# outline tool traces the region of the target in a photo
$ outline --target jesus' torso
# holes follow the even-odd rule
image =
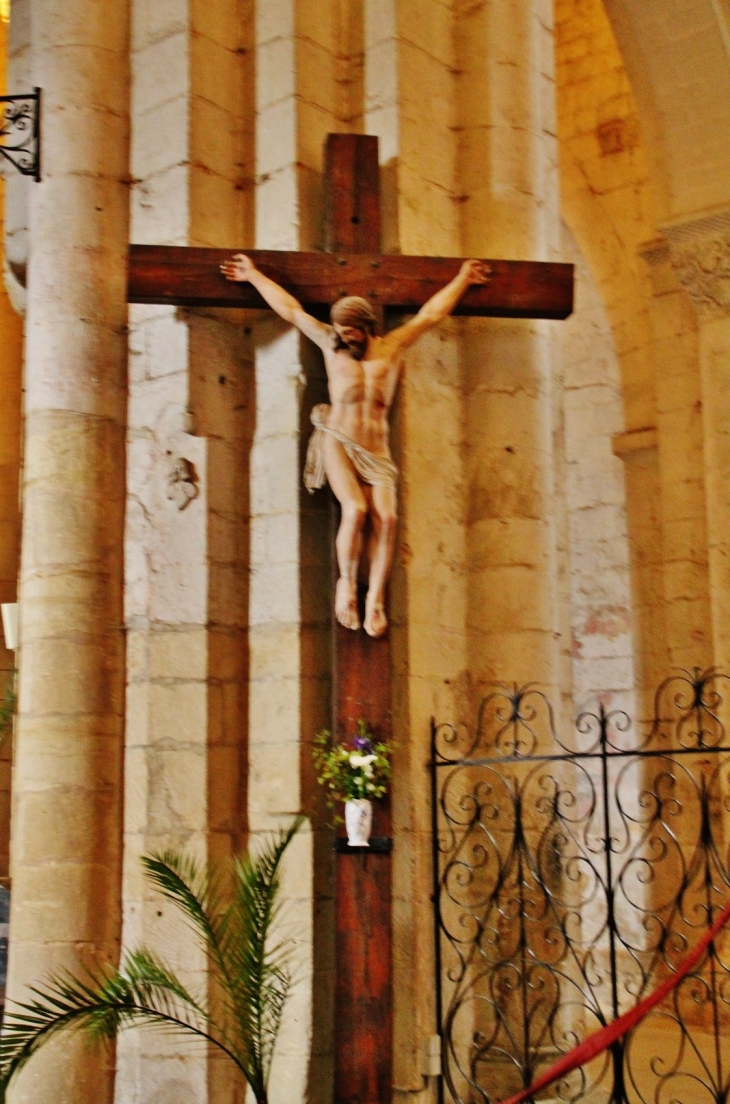
[[[383,339],[376,337],[370,339],[364,360],[356,360],[345,350],[326,350],[325,357],[331,406],[328,425],[375,455],[390,456],[388,417],[398,383],[401,366],[401,354],[390,349]]]

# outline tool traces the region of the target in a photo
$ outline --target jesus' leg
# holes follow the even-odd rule
[[[357,606],[357,575],[362,546],[363,526],[368,512],[366,500],[352,464],[340,443],[328,435],[324,443],[325,472],[331,488],[341,507],[341,522],[336,541],[336,549],[339,573],[335,596],[335,616],[344,627],[355,630],[361,628]]]
[[[376,638],[381,637],[387,629],[387,620],[385,612],[385,590],[392,564],[397,524],[397,498],[395,489],[385,486],[373,486],[370,491],[373,536],[368,594],[366,598],[364,628],[369,635]]]

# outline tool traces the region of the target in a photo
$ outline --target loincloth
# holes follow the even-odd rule
[[[364,482],[374,486],[386,486],[396,490],[398,469],[391,459],[385,456],[377,456],[345,435],[327,425],[327,420],[331,407],[326,404],[319,404],[312,409],[311,419],[314,429],[308,445],[304,474],[304,483],[310,494],[326,484],[324,452],[325,433],[340,442],[359,476]]]

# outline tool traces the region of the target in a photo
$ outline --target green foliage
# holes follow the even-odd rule
[[[13,719],[16,711],[17,703],[17,697],[14,684],[15,682],[15,672],[12,672],[6,684],[4,697],[0,703],[0,747],[1,749],[12,734],[13,726]]]
[[[171,852],[142,858],[146,874],[159,891],[184,914],[206,954],[219,999],[214,1010],[206,997],[190,993],[163,961],[146,947],[125,955],[120,969],[109,968],[77,978],[66,973],[33,990],[34,1000],[6,1011],[0,1043],[0,1104],[4,1104],[11,1080],[42,1044],[66,1028],[83,1029],[94,1041],[112,1040],[121,1028],[139,1025],[154,1027],[218,1047],[233,1061],[250,1085],[258,1104],[268,1104],[267,1089],[274,1049],[291,983],[290,964],[292,941],[272,941],[272,930],[277,920],[281,859],[304,818],[298,817],[288,829],[269,839],[255,854],[247,854],[234,862],[232,877],[200,868],[193,860]]]
[[[385,796],[391,772],[390,749],[385,743],[375,741],[363,721],[358,720],[358,736],[354,739],[352,747],[333,743],[331,733],[325,730],[315,737],[313,755],[318,782],[325,788],[329,805],[355,799],[375,799]]]

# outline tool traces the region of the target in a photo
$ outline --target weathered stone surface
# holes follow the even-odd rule
[[[125,271],[128,234],[128,4],[81,1],[63,6],[33,2],[33,81],[44,88],[48,141],[44,148],[45,181],[32,192],[32,266],[28,289],[24,519],[20,599],[21,669],[15,767],[13,848],[11,868],[13,938],[7,991],[15,1001],[27,998],[29,985],[65,967],[116,961],[119,952],[123,711],[122,556],[126,347]],[[90,1055],[78,1039],[64,1038],[42,1055],[13,1090],[17,1101],[87,1100],[90,1090],[100,1102],[111,1102],[113,1088],[110,1055]]]

